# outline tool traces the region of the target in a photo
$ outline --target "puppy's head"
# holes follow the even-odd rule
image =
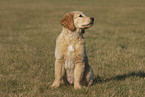
[[[88,28],[92,26],[94,22],[94,18],[93,17],[89,17],[85,16],[86,15],[79,11],[74,11],[66,14],[65,14],[60,23],[65,27],[72,31],[74,31],[76,29],[83,29],[83,30]]]

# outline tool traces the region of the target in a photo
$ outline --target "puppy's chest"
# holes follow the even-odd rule
[[[71,45],[69,45],[67,50],[67,54],[68,56],[72,56],[74,54],[75,50],[75,45],[73,44]]]
[[[68,46],[67,51],[65,63],[65,68],[69,70],[70,70],[74,69],[74,65],[75,51],[75,46],[76,45],[72,44]]]
[[[75,66],[75,59],[77,56],[78,51],[81,51],[79,49],[83,47],[84,47],[84,40],[80,38],[76,39],[74,40],[76,41],[73,41],[69,42],[69,44],[66,50],[66,52],[65,56],[66,54],[65,59],[66,57],[65,64],[65,69],[69,70],[71,72],[74,70]]]

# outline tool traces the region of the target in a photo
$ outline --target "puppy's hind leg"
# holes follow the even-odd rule
[[[88,86],[91,86],[93,84],[94,78],[94,74],[93,70],[89,65],[87,69],[89,71],[85,72],[87,73],[86,76]]]

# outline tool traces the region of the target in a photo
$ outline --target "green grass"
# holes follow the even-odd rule
[[[62,96],[67,97],[145,97],[145,0],[77,0],[9,0],[1,0],[0,3],[0,88],[0,96],[3,97],[60,97]],[[93,69],[95,74],[95,82],[93,86],[77,91],[74,90],[73,86],[62,86],[58,89],[51,89],[50,87],[54,79],[54,61],[55,41],[57,37],[61,32],[62,28],[59,22],[63,15],[67,12],[73,11],[75,10],[79,10],[84,12],[87,16],[91,16],[95,18],[95,23],[93,27],[87,30],[85,34],[87,54],[89,59],[89,62]]]

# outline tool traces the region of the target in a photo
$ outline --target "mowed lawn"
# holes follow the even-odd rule
[[[67,97],[145,97],[145,0],[1,0],[0,3],[0,97]],[[95,17],[95,22],[94,26],[87,30],[84,36],[86,40],[86,47],[90,65],[91,65],[94,71],[95,77],[94,83],[91,87],[82,89],[77,91],[74,90],[73,85],[67,86],[62,85],[59,89],[51,89],[50,87],[54,80],[54,63],[55,59],[54,55],[55,49],[55,41],[57,37],[60,33],[62,29],[60,24],[60,20],[66,12],[75,11],[73,10],[78,10],[82,11],[88,16]]]

